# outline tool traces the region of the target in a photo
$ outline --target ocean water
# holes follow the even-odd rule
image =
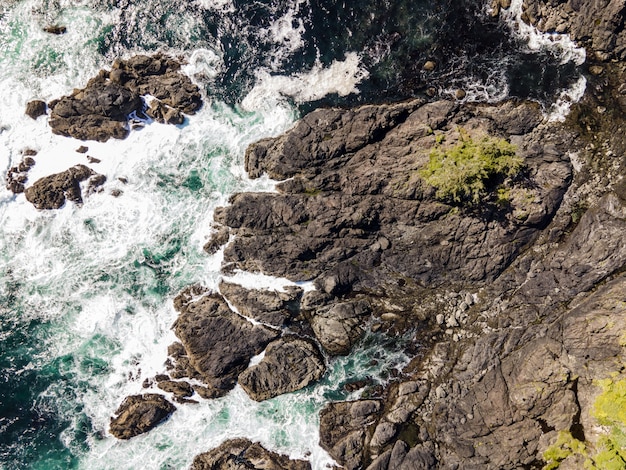
[[[123,442],[108,435],[108,419],[126,395],[142,392],[142,380],[164,371],[167,347],[175,338],[170,328],[177,315],[171,302],[179,290],[193,282],[217,288],[222,253],[209,256],[201,249],[211,233],[212,212],[237,191],[273,191],[274,182],[266,178],[251,181],[242,169],[245,147],[258,139],[283,133],[307,110],[326,104],[348,104],[411,96],[432,85],[445,97],[460,86],[467,91],[466,101],[496,101],[512,95],[540,100],[551,119],[560,119],[584,90],[584,77],[578,72],[585,55],[564,37],[541,35],[519,22],[519,0],[502,21],[491,20],[483,2],[418,1],[378,2],[367,0],[346,4],[317,0],[284,1],[188,0],[0,0],[0,166],[4,171],[20,162],[25,149],[38,151],[28,183],[81,162],[108,177],[102,191],[88,196],[80,207],[70,203],[56,211],[37,211],[22,196],[0,189],[0,469],[187,469],[194,456],[232,437],[248,437],[273,450],[309,460],[316,469],[326,468],[333,461],[318,445],[318,413],[327,401],[357,397],[343,391],[343,383],[367,377],[383,384],[410,359],[404,351],[404,341],[370,333],[349,357],[329,359],[329,373],[315,386],[261,403],[252,402],[239,387],[223,398],[178,407],[171,419],[151,432]],[[162,50],[187,60],[184,69],[203,90],[206,105],[182,127],[152,123],[121,141],[85,143],[51,134],[44,116],[35,121],[24,115],[25,103],[33,99],[53,100],[80,86],[115,58]],[[282,288],[291,282],[251,273],[239,273],[233,280],[252,287]],[[424,59],[442,56],[437,71],[430,77],[420,71]],[[470,25],[462,43],[451,44],[451,29],[460,23]],[[58,37],[42,32],[45,25],[67,25],[67,33]],[[81,144],[89,147],[87,155],[75,152]],[[101,161],[88,165],[86,155]]]

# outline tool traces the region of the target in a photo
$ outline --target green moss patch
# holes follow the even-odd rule
[[[560,431],[557,440],[554,444],[547,448],[543,454],[543,458],[546,463],[542,470],[552,470],[558,468],[561,462],[570,456],[575,454],[586,455],[586,444],[573,437],[569,431]]]
[[[486,198],[491,190],[495,189],[500,181],[508,177],[512,177],[520,173],[523,168],[523,159],[516,155],[516,147],[505,140],[486,136],[479,139],[473,139],[464,132],[460,130],[460,140],[458,144],[452,147],[444,148],[439,141],[430,152],[428,164],[420,171],[420,175],[427,183],[436,188],[436,197],[445,202],[460,204],[477,204]]]

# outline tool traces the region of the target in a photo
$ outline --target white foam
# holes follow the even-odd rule
[[[263,70],[257,72],[255,85],[242,102],[243,109],[251,111],[252,110],[263,109],[269,106],[274,106],[286,97],[290,97],[297,103],[301,103],[318,100],[329,94],[335,93],[342,97],[354,93],[358,93],[357,85],[369,75],[366,69],[362,67],[357,53],[349,52],[343,61],[333,61],[331,65],[325,68],[318,61],[308,73],[301,73],[294,76],[272,75],[267,71]]]
[[[569,88],[561,91],[557,100],[551,107],[548,112],[547,117],[550,122],[564,122],[571,109],[572,104],[577,103],[584,95],[587,83],[586,77],[582,76]]]
[[[580,66],[586,60],[586,53],[584,48],[577,46],[575,42],[566,34],[551,33],[543,33],[537,30],[534,26],[527,24],[522,20],[523,6],[523,0],[512,0],[510,8],[506,9],[501,9],[500,15],[510,26],[513,33],[516,34],[525,41],[529,50],[532,51],[547,50],[560,60],[561,65],[571,61]]]
[[[297,0],[291,4],[287,12],[282,16],[273,21],[266,32],[267,39],[272,42],[281,46],[280,54],[272,54],[272,60],[270,64],[271,69],[275,71],[279,69],[282,64],[284,58],[294,53],[304,46],[304,40],[302,36],[305,32],[304,22],[300,16],[300,6],[308,1],[306,0]]]
[[[263,274],[264,273],[253,273],[245,271],[236,270],[234,276],[224,276],[225,281],[239,285],[248,289],[265,289],[280,292],[286,292],[285,288],[289,286],[299,287],[305,291],[316,290],[312,282],[303,282],[297,283],[285,278],[276,277]]]

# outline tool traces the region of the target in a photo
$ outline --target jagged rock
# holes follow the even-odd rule
[[[246,168],[254,178],[265,171],[274,179],[289,179],[279,185],[280,194],[252,193],[234,195],[229,206],[215,211],[215,221],[231,228],[236,238],[225,248],[225,262],[243,270],[258,271],[299,281],[315,279],[317,287],[336,296],[361,288],[377,288],[392,276],[410,278],[428,287],[449,283],[483,283],[491,281],[532,241],[558,208],[572,174],[567,155],[574,135],[566,132],[554,132],[550,124],[539,126],[541,111],[536,104],[513,102],[498,107],[482,105],[460,107],[455,102],[443,101],[427,104],[415,101],[395,105],[367,106],[353,110],[322,109],[312,112],[281,137],[257,142],[246,153]],[[523,179],[511,187],[509,203],[502,205],[485,203],[483,211],[458,210],[435,199],[431,190],[419,176],[419,170],[427,163],[430,150],[436,145],[436,131],[451,145],[459,139],[457,132],[460,125],[474,136],[501,135],[512,138],[529,169]]]
[[[249,469],[277,470],[281,469],[288,470],[310,470],[311,467],[309,462],[300,460],[292,460],[287,456],[271,452],[263,448],[260,444],[252,442],[246,439],[233,439],[225,442],[215,449],[211,451],[197,455],[194,459],[191,468],[193,470],[251,470]]]
[[[175,397],[188,397],[193,395],[194,391],[191,385],[187,382],[182,381],[162,380],[157,383],[158,388],[166,392],[172,393]]]
[[[219,227],[211,236],[208,242],[204,245],[203,249],[209,254],[214,254],[224,245],[228,242],[230,235],[230,230],[226,227]]]
[[[10,168],[7,173],[6,178],[6,188],[14,193],[14,194],[23,193],[25,189],[25,184],[28,178],[28,172],[31,167],[35,165],[35,160],[29,155],[36,155],[38,152],[28,149],[23,152],[24,158],[18,165]]]
[[[147,432],[168,418],[175,410],[175,406],[166,400],[162,395],[155,394],[132,395],[125,399],[115,413],[116,417],[111,419],[110,428],[110,433],[119,439],[129,439],[140,434]]]
[[[626,59],[626,34],[624,30],[624,5],[622,0],[608,0],[600,2],[583,2],[575,0],[554,1],[546,0],[525,0],[523,4],[524,18],[541,31],[563,33],[569,34],[571,38],[591,51],[596,58],[603,60],[614,58],[621,60]]]
[[[142,116],[145,106],[142,96],[150,95],[156,98],[150,112],[155,120],[179,125],[184,119],[181,113],[194,114],[200,107],[202,102],[198,87],[180,72],[180,63],[159,53],[153,56],[137,55],[126,61],[116,61],[111,72],[103,70],[88,82],[84,89],[76,89],[72,94],[50,102],[51,113],[49,123],[54,133],[83,140],[106,141],[110,138],[124,139],[129,133],[129,115],[135,113]]]
[[[64,206],[66,199],[80,205],[83,201],[80,183],[87,180],[93,180],[93,184],[102,184],[105,178],[84,165],[76,165],[63,172],[47,176],[38,180],[25,190],[26,199],[30,202],[38,209],[57,209]]]
[[[288,289],[284,292],[272,291],[264,289],[257,289],[253,290],[245,288],[239,285],[222,281],[219,286],[220,293],[243,315],[265,324],[279,328],[286,324],[298,308],[298,303],[302,294],[302,290],[298,288]]]
[[[368,302],[364,300],[357,300],[359,301],[339,302],[329,307],[324,307],[316,309],[310,316],[309,321],[316,337],[327,352],[334,355],[341,355],[349,353],[353,346],[361,337],[363,333],[362,325],[370,312],[370,306]]]
[[[39,117],[47,114],[47,105],[44,101],[38,100],[34,100],[27,103],[26,108],[25,114],[35,120]]]
[[[279,336],[280,331],[260,325],[253,324],[232,311],[222,296],[215,293],[203,293],[196,297],[192,288],[180,293],[174,303],[180,314],[173,326],[175,332],[181,343],[187,363],[186,367],[187,373],[195,371],[190,377],[198,376],[212,390],[211,394],[224,394],[234,387],[240,373],[246,369],[251,358],[263,351],[268,344]]]
[[[240,374],[239,383],[252,399],[259,401],[265,400],[282,394],[299,390],[320,379],[326,370],[323,357],[317,347],[312,341],[295,337],[283,337],[269,344],[260,363],[249,368]]]
[[[374,400],[357,400],[359,401],[331,403],[320,412],[320,446],[326,450],[340,465],[349,470],[353,470],[363,467],[364,453],[372,435],[376,419],[381,409],[381,402]]]

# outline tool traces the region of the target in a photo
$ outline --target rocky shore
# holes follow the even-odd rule
[[[215,292],[191,285],[173,301],[179,315],[173,327],[179,340],[170,347],[165,373],[143,383],[146,389],[160,390],[182,405],[225,395],[238,383],[252,399],[259,401],[304,388],[324,376],[327,357],[348,354],[367,328],[412,338],[413,361],[383,391],[363,390],[369,398],[328,404],[320,416],[320,445],[345,469],[447,468],[626,468],[623,440],[626,422],[603,411],[604,402],[625,400],[626,290],[626,203],[624,63],[622,2],[589,3],[524,0],[524,18],[542,30],[568,33],[588,49],[587,92],[564,122],[550,121],[536,102],[510,100],[497,104],[466,104],[444,99],[420,99],[348,109],[322,108],[308,114],[284,135],[255,143],[246,151],[246,170],[253,179],[265,174],[279,181],[277,193],[240,193],[214,213],[214,235],[205,248],[210,253],[224,246],[224,274],[242,270],[314,283],[315,290],[251,290],[224,281]],[[200,106],[199,96],[172,59],[139,57],[116,65],[90,82],[87,88],[48,105],[53,132],[98,140],[125,137],[133,113],[146,113],[156,120],[177,123]],[[195,458],[192,468],[309,468],[308,462],[290,460],[239,438]],[[176,410],[161,393],[130,396],[115,413],[109,432],[123,440],[149,430]],[[60,207],[66,198],[80,203],[79,181],[99,177],[86,167],[76,167],[25,189],[27,198],[38,207]],[[446,159],[460,158],[468,147],[484,153],[479,170],[463,180],[458,174],[460,163],[435,185],[430,178]],[[39,202],[34,187],[49,195],[50,202]],[[494,2],[495,14],[511,5],[507,1]],[[450,193],[442,190],[446,180],[459,181]],[[155,96],[148,110],[140,96]],[[19,167],[12,181],[22,184]],[[458,185],[472,185],[473,194]]]

